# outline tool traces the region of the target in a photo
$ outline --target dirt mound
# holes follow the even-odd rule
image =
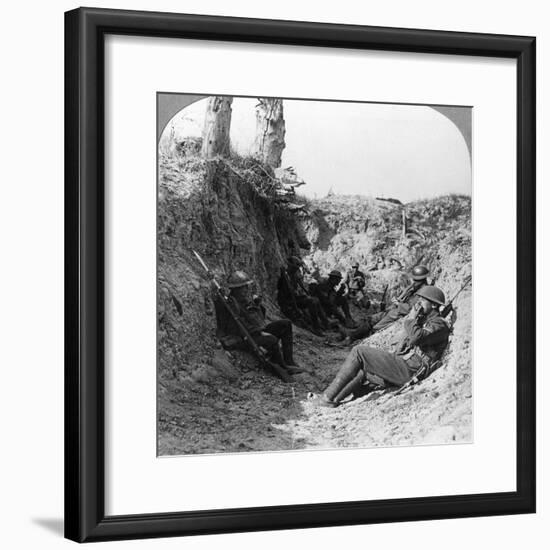
[[[445,290],[451,291],[455,280],[464,275],[471,263],[471,197],[459,195],[449,195],[427,200],[416,201],[402,206],[391,202],[359,196],[331,196],[309,202],[310,215],[303,219],[305,233],[312,245],[310,253],[305,257],[305,261],[312,271],[323,275],[333,269],[348,270],[354,258],[360,263],[363,271],[368,270],[370,289],[380,293],[386,284],[390,284],[389,297],[396,295],[407,282],[407,273],[416,262],[428,265],[437,284]],[[405,212],[405,232],[403,225],[403,212]]]
[[[266,191],[270,184],[268,174],[256,175],[256,182],[238,173],[250,175],[250,163],[242,159],[204,161],[199,156],[162,155],[160,160],[158,217],[159,339],[159,362],[161,375],[193,374],[199,366],[209,365],[215,348],[213,308],[209,283],[202,268],[190,250],[197,250],[222,283],[232,270],[243,269],[257,282],[256,291],[263,295],[269,312],[274,313],[273,297],[280,268],[289,254],[289,242],[308,244],[293,215],[282,206],[278,206]]]

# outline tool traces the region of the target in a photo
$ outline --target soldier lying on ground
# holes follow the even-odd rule
[[[382,330],[408,314],[418,299],[417,293],[422,287],[427,286],[427,278],[429,274],[429,270],[426,266],[420,265],[413,268],[411,275],[412,282],[393,302],[386,310],[375,314],[368,317],[367,320],[354,330],[348,331],[343,343],[344,345],[348,345],[357,340],[367,337],[373,333]]]
[[[277,300],[282,312],[297,324],[301,324],[305,317],[306,323],[311,331],[319,336],[323,336],[322,329],[328,328],[328,320],[318,298],[310,296],[303,281],[301,270],[303,263],[298,257],[292,256],[288,260],[288,264],[286,268],[281,268],[281,274],[278,281],[277,290]]]
[[[408,382],[422,369],[425,377],[435,370],[448,343],[450,330],[446,322],[439,313],[439,306],[445,305],[445,295],[439,288],[432,286],[425,286],[416,292],[418,301],[406,316],[404,327],[404,336],[395,354],[359,344],[353,348],[331,383],[323,393],[312,400],[314,406],[335,407],[348,396],[360,390],[362,385],[373,375],[380,378],[391,385],[400,386]]]
[[[266,311],[259,298],[250,296],[250,286],[253,282],[244,271],[236,271],[228,277],[227,286],[230,290],[229,295],[230,304],[233,310],[244,325],[257,345],[267,350],[271,360],[277,363],[290,374],[298,374],[306,371],[296,365],[293,356],[293,340],[292,323],[288,320],[280,320],[268,322],[265,315]],[[217,324],[217,335],[225,349],[246,349],[237,325],[220,302],[221,298],[215,293],[214,300]]]
[[[342,275],[340,271],[334,270],[329,273],[328,278],[324,279],[316,285],[312,285],[312,291],[319,300],[327,316],[334,316],[339,322],[348,327],[351,328],[357,326],[351,316],[347,297],[344,294],[345,290],[345,286],[341,285],[342,279]]]

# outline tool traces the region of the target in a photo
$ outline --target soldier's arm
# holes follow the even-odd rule
[[[419,319],[407,319],[404,323],[404,328],[411,345],[429,344],[444,338],[448,333],[448,327],[445,321],[441,317],[437,317],[430,320],[423,326],[419,324]]]

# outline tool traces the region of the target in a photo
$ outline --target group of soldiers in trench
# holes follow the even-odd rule
[[[366,289],[366,277],[355,261],[345,279],[339,270],[332,270],[326,278],[306,284],[303,277],[305,266],[299,257],[290,256],[286,268],[282,268],[278,283],[277,300],[281,311],[287,318],[269,322],[261,298],[251,292],[252,281],[244,271],[237,271],[231,274],[227,281],[228,294],[226,298],[252,340],[291,378],[307,371],[296,364],[293,354],[293,322],[319,336],[324,336],[324,331],[336,328],[342,336],[344,345],[350,345],[358,340],[362,340],[404,318],[402,338],[394,351],[386,351],[363,344],[355,345],[326,389],[310,401],[314,406],[331,408],[339,405],[348,397],[359,397],[374,387],[402,387],[428,375],[441,364],[440,359],[449,342],[450,328],[442,313],[445,297],[443,291],[434,285],[428,267],[419,264],[410,271],[410,285],[386,307],[384,300],[380,302],[377,312],[369,315],[361,324],[355,323],[350,311],[350,300],[368,311],[371,305]],[[231,316],[224,314],[224,308],[216,304],[217,334],[225,349],[247,349],[242,337],[242,330]]]

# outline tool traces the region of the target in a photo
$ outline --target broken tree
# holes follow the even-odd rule
[[[281,165],[281,160],[282,152],[285,146],[284,135],[285,137],[285,123],[283,113],[283,100],[274,98],[259,98],[259,102],[256,106],[256,134],[253,151],[254,157],[275,169]]]
[[[203,132],[202,155],[206,158],[212,158],[216,156],[229,156],[230,152],[230,132],[232,109],[231,107],[233,99],[232,97],[213,96],[209,98],[206,111]]]

